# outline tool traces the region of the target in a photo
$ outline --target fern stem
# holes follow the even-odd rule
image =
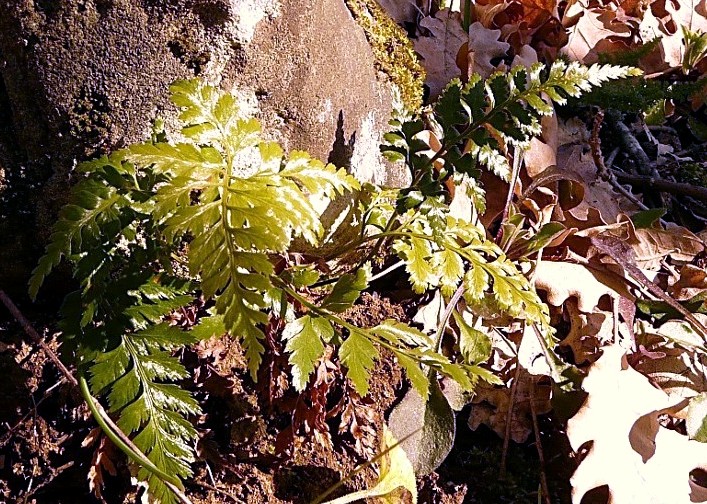
[[[83,372],[79,371],[78,381],[80,390],[95,420],[109,439],[134,463],[142,467],[162,480],[169,489],[185,504],[192,504],[189,498],[182,493],[183,485],[179,479],[166,473],[157,467],[144,453],[140,452],[137,447],[128,445],[129,440],[125,441],[121,438],[125,436],[120,430],[107,416],[105,412],[98,402],[92,395],[89,388],[88,383]]]
[[[458,287],[447,305],[437,330],[435,337],[435,347],[437,352],[440,352],[442,340],[447,324],[455,308],[465,291],[465,286],[463,281]]]
[[[278,285],[285,292],[311,311],[324,318],[329,320],[353,333],[357,333],[387,349],[396,352],[400,352],[401,348],[395,346],[363,329],[362,329],[323,309],[310,301],[293,289],[278,277],[273,277],[273,283]],[[412,359],[422,364],[429,364],[424,359],[412,354],[406,354]]]

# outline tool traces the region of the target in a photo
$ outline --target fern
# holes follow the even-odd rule
[[[449,83],[432,108],[421,116],[408,121],[391,121],[392,130],[386,136],[382,151],[391,160],[403,160],[410,169],[422,198],[418,197],[418,204],[427,197],[446,193],[443,183],[455,174],[477,179],[481,165],[506,181],[511,171],[504,152],[509,146],[522,147],[527,145],[531,138],[540,134],[540,117],[553,114],[553,108],[546,98],[563,105],[568,97],[576,97],[607,81],[641,74],[637,69],[608,65],[595,65],[588,67],[558,60],[548,68],[539,63],[529,68],[519,66],[506,73],[495,73],[485,80],[474,74],[465,85],[457,79]],[[398,206],[410,208],[417,206],[407,192],[400,196],[405,202]]]
[[[155,194],[155,218],[165,224],[164,233],[171,242],[187,236],[193,236],[188,255],[190,273],[201,278],[201,288],[206,298],[214,298],[217,312],[224,315],[225,329],[242,339],[252,377],[256,379],[264,348],[261,341],[265,336],[259,326],[268,320],[264,311],[282,294],[269,278],[275,272],[267,254],[286,252],[294,236],[300,236],[315,245],[323,231],[318,212],[312,203],[358,187],[358,183],[343,171],[310,158],[306,152],[294,151],[287,160],[278,144],[262,141],[259,122],[241,116],[233,97],[196,81],[179,81],[172,86],[172,101],[181,108],[180,119],[186,124],[182,131],[188,142],[172,145],[164,143],[134,145],[128,149],[127,158],[140,166],[148,166],[169,179]],[[198,192],[198,204],[192,204],[193,192]]]
[[[446,320],[434,338],[404,324],[389,320],[371,328],[356,327],[343,316],[369,286],[372,276],[366,261],[345,275],[321,281],[314,265],[292,264],[287,254],[295,237],[317,245],[323,234],[319,210],[343,192],[361,190],[358,182],[344,171],[311,158],[306,152],[295,151],[286,156],[278,144],[263,140],[259,121],[243,116],[234,97],[195,79],[173,83],[170,97],[180,111],[182,142],[170,143],[162,132],[152,139],[80,166],[84,178],[74,186],[67,206],[62,210],[48,246],[30,278],[29,291],[33,299],[48,274],[64,259],[70,263],[80,288],[66,297],[62,310],[63,337],[72,344],[78,361],[90,380],[90,393],[105,397],[118,425],[148,457],[137,477],[148,482],[151,497],[163,503],[176,499],[162,475],[189,478],[196,432],[187,417],[200,413],[197,402],[175,383],[188,376],[173,351],[200,339],[228,332],[243,343],[251,376],[255,379],[264,355],[264,327],[273,317],[285,318],[284,340],[295,390],[305,390],[328,345],[336,347],[347,377],[361,396],[368,392],[370,374],[382,348],[394,353],[417,392],[427,398],[436,373],[450,377],[468,392],[480,378],[494,382],[496,378],[478,365],[488,358],[490,342],[458,313],[453,313],[459,330],[459,358],[438,351]],[[609,66],[584,67],[558,62],[550,67],[516,68],[506,75],[496,74],[485,81],[474,77],[466,85],[453,81],[425,116],[392,123],[395,129],[386,136],[388,154],[405,160],[413,175],[412,186],[398,191],[368,187],[358,195],[363,207],[360,234],[344,249],[359,255],[368,242],[375,241],[373,252],[387,242],[402,259],[415,292],[440,289],[446,299],[462,292],[470,309],[492,306],[496,311],[540,325],[550,334],[548,311],[524,276],[481,227],[449,216],[449,182],[468,178],[477,210],[483,210],[483,189],[475,182],[480,165],[507,179],[506,146],[522,147],[540,131],[540,117],[553,112],[543,95],[559,103],[609,79],[635,74],[632,70]],[[211,315],[187,332],[169,324],[169,313],[190,303],[200,293],[211,306]],[[178,262],[185,262],[189,270],[176,274]]]
[[[181,110],[183,142],[171,144],[158,134],[150,143],[139,144],[82,165],[79,170],[87,176],[73,188],[69,203],[62,211],[46,251],[30,279],[30,294],[34,298],[45,278],[64,257],[69,260],[81,288],[67,297],[62,308],[64,338],[74,343],[77,358],[88,371],[91,392],[107,396],[111,412],[118,415],[118,424],[161,472],[182,478],[189,477],[196,432],[186,418],[199,412],[197,402],[173,383],[186,377],[186,371],[170,352],[201,337],[230,332],[242,340],[254,379],[263,354],[261,325],[268,320],[267,310],[284,297],[282,290],[273,283],[275,272],[270,256],[287,252],[294,237],[300,236],[315,245],[323,231],[315,203],[325,203],[341,192],[358,188],[358,183],[343,171],[310,158],[307,153],[295,151],[287,158],[277,144],[261,140],[259,122],[241,116],[233,96],[194,80],[177,82],[172,87],[172,100]],[[196,329],[184,332],[163,321],[170,312],[191,302],[199,291],[214,302],[214,317],[206,318]],[[159,502],[173,502],[174,496],[159,476],[143,468],[137,475],[148,482],[151,496]],[[179,279],[172,274],[173,257],[188,242],[189,280]],[[336,310],[354,301],[343,282],[342,300],[336,292],[328,308]],[[295,361],[301,351],[292,351]]]

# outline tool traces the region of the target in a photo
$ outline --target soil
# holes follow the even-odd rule
[[[370,394],[365,398],[358,397],[337,378],[339,369],[332,369],[326,408],[346,397],[353,407],[359,430],[342,424],[341,415],[333,415],[326,423],[329,433],[300,430],[286,438],[290,444],[284,449],[279,445],[291,424],[291,392],[265,387],[262,379],[256,384],[248,376],[246,362],[239,344],[228,337],[203,342],[181,353],[184,364],[193,372],[193,379],[182,386],[191,389],[202,405],[204,414],[192,420],[200,432],[194,478],[187,483],[187,494],[194,504],[219,503],[308,503],[373,456],[380,445],[379,435],[387,415],[408,387],[402,372],[392,357],[384,353],[373,374]],[[0,388],[0,486],[0,501],[11,503],[140,503],[143,489],[130,486],[130,471],[123,456],[99,433],[78,393],[66,383],[42,350],[30,344],[17,323],[4,313],[0,323],[0,369],[6,385]],[[434,504],[537,502],[540,468],[537,449],[531,444],[510,446],[505,476],[498,476],[503,443],[493,431],[482,428],[473,433],[467,425],[468,407],[458,414],[458,431],[455,446],[444,464],[435,472],[418,479],[419,502]],[[568,478],[572,468],[559,454],[570,450],[546,442],[563,438],[549,417],[540,419],[554,502],[569,502]],[[407,322],[410,306],[402,306],[377,293],[364,293],[359,303],[345,314],[350,321],[368,327],[389,318]],[[331,498],[372,485],[377,478],[373,468],[368,468],[347,481]],[[55,335],[47,331],[44,335],[55,353],[59,351]],[[35,320],[36,327],[43,327],[41,316],[26,314]],[[270,369],[277,373],[279,363],[271,362]]]

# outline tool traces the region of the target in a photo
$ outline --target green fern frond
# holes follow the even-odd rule
[[[129,200],[114,188],[94,179],[87,179],[80,182],[72,194],[71,202],[62,209],[57,223],[54,227],[50,241],[45,253],[34,270],[29,285],[29,294],[32,299],[36,298],[38,291],[45,279],[61,259],[81,252],[86,249],[97,245],[95,237],[101,235],[101,229],[106,229],[119,223],[120,209],[125,206],[129,205]]]
[[[286,326],[282,334],[282,338],[287,341],[285,349],[289,354],[289,361],[292,366],[293,385],[298,392],[304,390],[315,367],[316,362],[323,356],[325,348],[324,343],[330,341],[334,335],[334,329],[327,318],[305,315]]]
[[[465,175],[478,180],[478,166],[483,166],[504,180],[508,179],[510,168],[504,152],[508,146],[524,147],[541,132],[540,117],[553,114],[553,108],[545,97],[559,104],[565,103],[568,96],[577,96],[609,80],[639,75],[640,71],[634,68],[609,65],[594,65],[590,67],[558,60],[548,68],[541,63],[528,68],[519,66],[506,73],[496,73],[484,80],[474,74],[465,85],[457,79],[450,82],[430,110],[406,122],[391,121],[392,130],[385,136],[386,143],[381,148],[384,154],[394,160],[404,160],[411,170],[413,179],[427,181],[421,185],[423,197],[444,194],[443,182],[455,174]],[[423,140],[423,130],[431,130],[442,147],[430,157],[431,146]],[[442,161],[444,170],[434,169],[436,159]]]
[[[421,293],[427,290],[440,288],[445,296],[450,296],[463,281],[465,289],[464,294],[469,303],[477,302],[490,293],[501,310],[514,317],[522,317],[531,322],[549,325],[549,314],[547,306],[542,302],[526,278],[495,243],[487,240],[479,228],[467,222],[448,216],[444,233],[434,233],[425,217],[418,215],[405,226],[397,229],[392,247],[404,261],[414,290]]]
[[[270,279],[274,269],[267,254],[285,252],[295,237],[300,236],[315,245],[323,232],[319,211],[313,204],[318,200],[326,203],[338,194],[358,188],[358,183],[344,171],[311,158],[306,152],[295,151],[287,158],[277,143],[262,141],[258,120],[243,118],[233,96],[198,81],[180,81],[171,86],[172,100],[181,110],[182,132],[188,141],[173,146],[165,143],[145,144],[129,147],[126,157],[132,162],[169,176],[156,193],[154,215],[165,224],[164,233],[171,242],[187,236],[193,237],[188,252],[190,273],[201,279],[201,287],[206,297],[215,297],[217,313],[224,315],[225,328],[243,341],[251,374],[255,379],[264,349],[261,341],[264,336],[259,326],[267,321],[266,309],[271,299],[280,297]]]
[[[168,474],[173,474],[183,480],[192,474],[190,465],[194,460],[192,443],[197,434],[193,426],[183,416],[200,414],[200,408],[190,394],[175,385],[163,382],[185,379],[189,373],[169,352],[172,348],[197,341],[189,333],[165,324],[159,324],[148,329],[123,336],[118,346],[107,352],[98,354],[89,370],[91,388],[97,393],[106,390],[111,412],[119,414],[117,425],[128,435],[135,433],[133,442],[158,467]],[[148,482],[151,495],[161,503],[177,502],[175,497],[162,480],[144,469],[140,469],[137,477]]]

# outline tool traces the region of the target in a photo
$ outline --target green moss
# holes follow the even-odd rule
[[[661,100],[672,100],[679,104],[688,102],[692,96],[703,91],[707,86],[707,77],[696,81],[672,82],[655,79],[648,79],[644,77],[637,77],[629,79],[622,79],[605,83],[579,98],[571,99],[567,102],[569,106],[595,105],[605,109],[614,109],[622,112],[635,113],[646,111]]]
[[[680,165],[680,169],[676,171],[675,176],[679,182],[687,183],[698,186],[707,187],[707,172],[701,163],[685,163]]]
[[[363,28],[380,70],[384,72],[399,89],[404,106],[411,112],[418,111],[422,104],[425,74],[411,43],[404,30],[395,23],[374,0],[346,0],[346,4],[359,25]]]

